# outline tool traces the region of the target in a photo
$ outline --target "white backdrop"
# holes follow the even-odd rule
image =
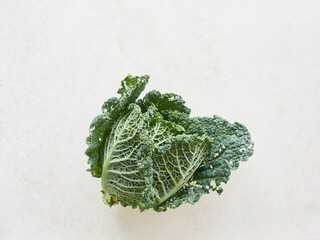
[[[320,239],[320,42],[320,1],[286,0],[263,0],[157,1],[57,0],[53,1],[21,0],[0,0],[0,191],[0,239],[135,239]],[[162,92],[174,92],[183,96],[192,111],[192,116],[210,116],[216,113],[232,122],[237,121],[247,125],[255,145],[255,154],[233,174],[220,197],[215,193],[205,196],[195,205],[185,205],[164,213],[142,212],[119,206],[109,208],[102,203],[100,180],[92,178],[86,170],[85,142],[90,122],[99,113],[102,102],[115,95],[121,81],[128,73],[135,75],[151,75],[146,91],[156,89]]]

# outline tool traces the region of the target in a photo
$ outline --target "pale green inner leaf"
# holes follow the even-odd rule
[[[208,139],[203,137],[198,137],[194,135],[177,135],[184,128],[175,127],[171,124],[158,117],[154,118],[150,121],[153,116],[148,113],[141,113],[140,108],[133,103],[131,111],[117,122],[111,132],[104,146],[104,159],[102,177],[102,188],[109,194],[118,196],[119,200],[124,199],[128,203],[144,206],[145,202],[142,193],[148,185],[146,178],[152,175],[153,182],[151,187],[157,192],[159,198],[155,205],[164,201],[177,191],[185,182],[187,182],[206,156],[210,153],[210,143]],[[143,163],[144,159],[140,152],[143,145],[147,146],[151,154],[153,167],[148,176],[143,176],[139,168]]]

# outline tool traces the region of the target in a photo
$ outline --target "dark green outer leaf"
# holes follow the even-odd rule
[[[164,211],[168,208],[175,208],[186,202],[193,204],[197,202],[203,194],[207,194],[210,190],[217,191],[219,195],[222,192],[221,183],[227,183],[232,170],[238,169],[240,161],[246,161],[253,153],[253,145],[254,145],[250,139],[250,135],[246,127],[239,123],[231,124],[219,116],[214,115],[213,118],[208,117],[196,118],[188,118],[185,114],[181,114],[177,112],[167,112],[166,118],[179,124],[186,129],[186,134],[205,134],[214,140],[214,144],[212,144],[212,152],[210,156],[205,159],[200,167],[196,171],[190,181],[175,194],[165,202],[154,209],[157,211]]]
[[[143,99],[138,99],[137,104],[141,106],[142,112],[146,112],[151,105],[155,106],[160,113],[162,113],[167,110],[173,111],[177,111],[181,113],[185,113],[189,115],[189,114],[191,110],[187,107],[185,106],[185,102],[180,95],[178,95],[173,93],[169,93],[161,94],[159,91],[153,90],[149,92],[148,92]]]

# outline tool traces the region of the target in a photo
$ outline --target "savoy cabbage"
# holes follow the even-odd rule
[[[103,199],[110,206],[119,203],[124,206],[139,207],[140,211],[152,208],[156,211],[165,211],[169,208],[175,208],[186,202],[193,204],[199,200],[202,194],[206,194],[211,191],[222,192],[221,183],[227,183],[232,169],[237,169],[240,161],[246,161],[253,153],[253,145],[247,128],[239,123],[231,124],[219,116],[189,118],[190,109],[185,106],[185,102],[179,95],[172,93],[163,94],[154,90],[147,93],[143,99],[137,99],[148,82],[149,76],[135,77],[129,75],[121,83],[121,88],[117,91],[121,96],[117,98],[111,98],[102,105],[102,114],[94,118],[90,126],[90,134],[86,140],[88,147],[86,151],[90,171],[93,177],[101,178]]]

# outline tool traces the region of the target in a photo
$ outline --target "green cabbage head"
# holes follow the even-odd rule
[[[140,211],[152,208],[156,211],[165,211],[169,208],[175,208],[186,202],[193,204],[199,200],[202,195],[214,191],[221,195],[222,190],[221,183],[227,183],[232,169],[237,169],[240,161],[246,161],[253,153],[253,144],[250,139],[250,135],[246,127],[239,123],[231,124],[219,116],[190,118],[190,109],[185,106],[185,102],[179,95],[172,93],[162,94],[155,90],[148,92],[143,98],[137,99],[148,82],[149,76],[134,77],[129,75],[121,83],[121,87],[118,91],[120,98],[111,98],[102,105],[102,114],[94,118],[90,126],[90,133],[86,140],[88,147],[86,151],[90,171],[93,177],[101,178],[103,198],[106,204],[112,206],[118,203],[124,206],[139,207]]]

